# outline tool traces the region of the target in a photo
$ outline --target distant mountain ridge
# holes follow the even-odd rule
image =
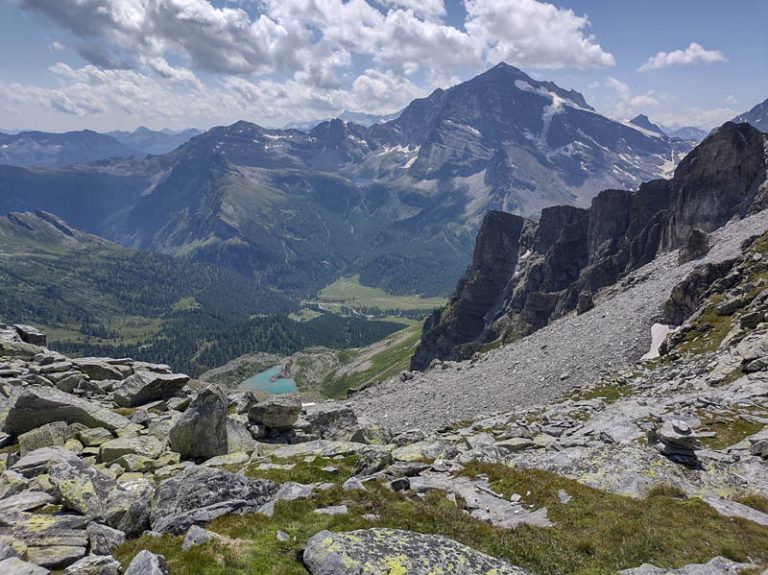
[[[105,160],[112,158],[122,158],[136,155],[135,150],[109,136],[88,130],[74,132],[56,133],[33,131],[25,131],[14,134],[0,134],[0,164],[23,166],[61,166]]]
[[[145,127],[140,127],[132,132],[120,131],[116,131],[108,132],[107,134],[125,145],[143,155],[151,154],[156,155],[164,154],[170,152],[188,141],[193,137],[202,133],[203,131],[191,128],[180,131],[175,131],[164,129],[159,131],[155,130],[151,130]]]
[[[79,227],[130,247],[191,256],[254,274],[270,285],[305,294],[347,273],[360,275],[361,282],[399,293],[447,294],[470,258],[474,235],[486,210],[499,209],[534,218],[547,206],[565,204],[585,207],[596,194],[606,188],[632,189],[643,181],[669,174],[692,144],[597,115],[580,93],[533,79],[517,68],[501,64],[468,81],[410,103],[396,119],[369,127],[336,119],[321,123],[309,131],[268,129],[243,121],[200,134],[168,154],[141,159],[126,159],[62,170],[0,168],[0,211],[44,209],[57,213]]]

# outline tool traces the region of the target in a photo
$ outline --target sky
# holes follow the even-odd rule
[[[271,127],[336,116],[344,110],[381,114],[397,112],[414,99],[466,80],[501,61],[521,68],[535,78],[580,91],[600,113],[623,120],[642,112],[663,125],[712,128],[768,98],[768,0],[747,0],[431,0],[0,0],[0,130],[36,129],[49,131],[195,127],[203,129],[245,120]]]

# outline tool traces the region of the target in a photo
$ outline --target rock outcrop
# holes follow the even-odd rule
[[[707,252],[706,234],[721,227],[734,217],[741,217],[764,207],[768,194],[766,144],[768,137],[749,125],[726,123],[707,138],[680,163],[672,180],[658,180],[642,184],[637,191],[605,190],[594,198],[588,211],[563,206],[543,209],[539,223],[516,221],[510,241],[488,241],[501,235],[503,216],[497,213],[487,217],[480,229],[472,262],[446,307],[436,312],[425,321],[422,338],[411,362],[411,369],[425,370],[434,359],[451,360],[468,359],[485,344],[495,340],[506,342],[529,334],[577,308],[583,294],[592,295],[654,259],[659,253],[684,247],[683,260],[697,259]]]
[[[429,575],[437,572],[447,575],[461,575],[470,573],[504,575],[526,575],[526,571],[484,554],[444,537],[391,529],[371,529],[344,533],[320,532],[309,541],[303,555],[304,562],[312,575],[354,575],[364,572],[373,575],[384,575],[394,573],[407,573],[411,575]]]

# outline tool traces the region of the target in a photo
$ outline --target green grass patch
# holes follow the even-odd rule
[[[341,459],[336,459],[317,457],[310,461],[290,459],[291,460],[272,458],[270,462],[274,464],[294,464],[293,469],[257,469],[258,464],[253,464],[245,471],[245,475],[252,478],[268,479],[281,483],[291,481],[305,484],[316,483],[342,483],[353,474],[356,456],[348,456]],[[334,467],[338,470],[338,474],[322,470],[329,467]]]
[[[741,441],[747,437],[756,433],[763,428],[763,424],[747,420],[734,413],[712,414],[708,412],[699,413],[702,423],[702,430],[716,433],[715,437],[702,439],[701,444],[705,447],[712,449],[724,449]]]
[[[409,368],[411,359],[421,335],[421,326],[418,322],[409,327],[386,338],[381,351],[371,356],[368,369],[339,377],[332,374],[321,386],[321,392],[328,397],[335,398],[341,398],[346,396],[347,390],[383,381]]]
[[[674,351],[680,354],[687,353],[700,354],[717,350],[731,328],[731,316],[722,316],[717,313],[716,298],[712,297],[713,304],[705,308],[702,313],[693,323],[693,329],[684,335],[683,340],[673,347]]]
[[[768,513],[768,498],[758,493],[751,492],[743,495],[735,499],[735,501],[764,513]]]
[[[359,275],[340,278],[322,289],[318,297],[319,301],[325,304],[340,304],[355,308],[376,308],[380,310],[423,310],[427,311],[444,306],[446,299],[441,297],[423,297],[415,295],[398,295],[388,294],[383,289],[360,285]]]
[[[646,494],[648,498],[663,497],[679,499],[686,499],[687,496],[683,490],[677,486],[669,483],[658,483],[650,488]]]
[[[511,469],[501,465],[471,464],[464,470],[465,475],[488,474],[493,489],[508,497],[517,492],[524,495],[523,503],[532,507],[547,506],[554,527],[540,528],[522,525],[514,529],[501,529],[470,518],[439,492],[430,492],[422,499],[392,492],[374,482],[366,483],[367,491],[345,493],[337,486],[310,499],[277,503],[273,518],[258,515],[228,516],[211,522],[207,527],[226,539],[182,553],[180,536],[143,537],[120,546],[115,555],[125,566],[141,548],[165,555],[174,575],[200,574],[207,575],[307,575],[299,559],[307,540],[323,529],[342,531],[375,527],[388,527],[442,535],[541,575],[604,575],[646,563],[672,568],[695,562],[705,562],[718,554],[740,562],[750,559],[768,563],[768,528],[741,519],[724,517],[698,499],[683,500],[665,489],[644,500],[608,494],[543,471]],[[345,503],[351,512],[344,516],[329,516],[312,513],[315,508]],[[287,542],[277,542],[276,530],[286,531],[292,539]],[[558,491],[563,489],[573,498],[566,504],[560,503]],[[374,514],[376,519],[363,519],[365,514]]]
[[[632,389],[629,385],[614,383],[602,383],[594,387],[587,389],[576,391],[571,398],[575,401],[585,401],[595,399],[601,399],[608,403],[614,402],[623,397],[626,397],[632,394]]]

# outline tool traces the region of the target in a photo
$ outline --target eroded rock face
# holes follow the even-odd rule
[[[163,532],[183,533],[192,525],[206,522],[223,515],[235,512],[253,512],[274,497],[279,488],[279,484],[266,480],[253,480],[229,472],[206,468],[195,467],[161,483],[156,493],[152,506],[151,519],[152,529]]]
[[[214,457],[228,453],[227,413],[228,400],[225,394],[219,390],[210,388],[200,391],[187,409],[172,428],[169,435],[170,445],[173,450],[181,454],[183,458],[194,459]]]
[[[385,575],[393,573],[407,573],[411,575],[428,575],[439,572],[445,575],[485,574],[504,575],[526,575],[526,571],[472,549],[447,538],[391,529],[370,529],[344,533],[320,532],[310,539],[303,554],[304,563],[312,575],[356,575],[363,572],[373,575]]]

